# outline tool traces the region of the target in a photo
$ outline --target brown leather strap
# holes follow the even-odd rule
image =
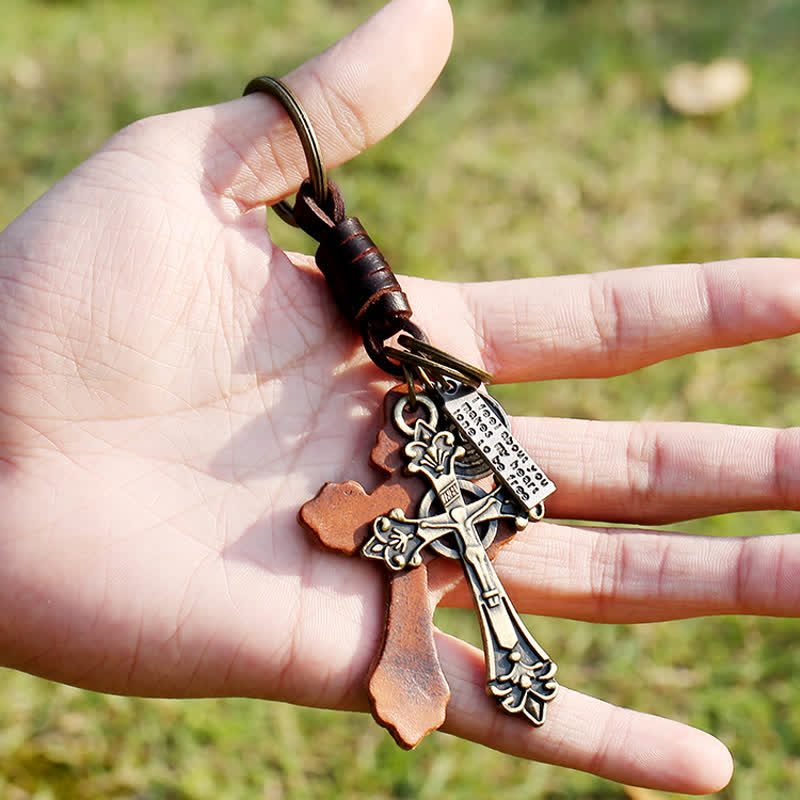
[[[332,181],[328,180],[328,200],[325,207],[320,206],[315,198],[313,186],[310,179],[305,179],[298,190],[293,211],[296,224],[306,233],[319,242],[323,241],[332,227],[345,219],[345,205],[341,192],[336,184]]]
[[[383,255],[356,217],[347,217],[341,193],[335,183],[329,181],[329,200],[326,208],[321,208],[316,201],[310,181],[306,180],[300,187],[294,207],[294,216],[298,226],[320,243],[314,259],[328,283],[338,308],[352,326],[362,334],[367,351],[379,367],[393,374],[402,374],[402,367],[383,357],[382,348],[385,341],[403,329],[414,334],[420,330],[409,323],[412,312],[408,299]]]

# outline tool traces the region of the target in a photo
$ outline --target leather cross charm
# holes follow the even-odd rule
[[[370,701],[375,719],[388,730],[400,746],[412,749],[427,733],[440,727],[444,720],[450,692],[439,663],[433,639],[433,606],[429,592],[427,568],[423,563],[418,569],[391,573],[389,582],[384,636],[372,664],[369,682]],[[326,483],[315,498],[303,505],[298,518],[323,547],[348,555],[356,555],[371,534],[374,519],[391,508],[399,508],[411,513],[424,493],[425,487],[418,479],[404,475],[402,451],[406,438],[391,422],[391,410],[405,394],[405,387],[397,387],[388,392],[384,400],[384,423],[371,454],[371,464],[385,474],[385,479],[369,494],[358,482]]]

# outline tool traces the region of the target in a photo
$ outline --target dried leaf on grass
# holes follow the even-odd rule
[[[717,114],[736,104],[748,93],[751,83],[751,75],[749,67],[740,60],[732,59],[720,59],[705,65],[689,62],[678,64],[670,70],[664,81],[664,97],[671,108],[683,114],[700,116]]]

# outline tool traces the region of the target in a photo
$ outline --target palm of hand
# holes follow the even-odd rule
[[[21,294],[7,353],[11,406],[7,410],[8,449],[22,468],[36,458],[34,505],[37,513],[27,522],[24,538],[31,547],[43,535],[65,573],[41,562],[30,577],[58,598],[35,621],[41,642],[64,636],[63,649],[19,653],[21,664],[70,681],[138,693],[256,693],[328,705],[361,705],[360,684],[380,622],[381,592],[374,569],[315,549],[296,523],[297,509],[327,478],[363,477],[381,391],[367,383],[376,376],[331,304],[325,282],[272,246],[263,224],[263,210],[243,214],[229,207],[170,153],[149,161],[141,125],[124,132],[33,208],[10,237],[25,249],[12,274]],[[79,630],[60,627],[75,604],[87,625]],[[65,575],[78,561],[82,585],[65,584]],[[263,659],[254,686],[252,659]],[[135,184],[116,179],[130,169]]]

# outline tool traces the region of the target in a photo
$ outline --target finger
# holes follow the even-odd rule
[[[548,704],[546,722],[539,728],[534,728],[525,721],[499,711],[496,703],[486,695],[483,655],[474,648],[445,634],[437,634],[437,647],[452,693],[443,730],[516,756],[586,771],[614,781],[670,791],[699,794],[717,791],[729,782],[732,771],[732,758],[722,743],[706,733],[670,720],[613,706],[562,687],[554,700]]]
[[[800,259],[745,259],[704,264],[669,265],[594,274],[549,277],[492,283],[456,285],[408,284],[417,318],[437,345],[467,360],[484,365],[499,382],[619,375],[685,353],[789,335],[800,330]]]
[[[800,565],[800,534],[726,538],[607,528],[580,528],[543,522],[528,527],[500,550],[493,562],[503,584],[519,611],[600,622],[629,623],[659,621],[705,615],[743,614],[794,616],[800,606],[800,587],[796,579]],[[468,608],[472,600],[462,580],[444,599],[444,604]]]
[[[452,41],[452,20],[447,0],[393,0],[355,31],[287,76],[285,81],[298,96],[310,118],[321,145],[328,169],[348,160],[387,135],[402,122],[426,94],[446,62]],[[261,93],[195,112],[200,126],[192,137],[203,161],[206,177],[218,193],[234,200],[241,209],[274,202],[295,190],[309,172],[295,129],[275,100]]]
[[[517,418],[513,427],[520,441],[555,481],[559,490],[547,501],[547,515],[554,518],[661,524],[736,511],[770,509],[800,510],[800,428],[776,429],[696,423],[644,423],[532,418]]]

